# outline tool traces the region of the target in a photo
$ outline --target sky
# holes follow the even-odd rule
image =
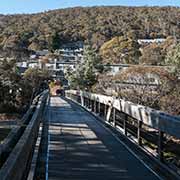
[[[27,13],[32,13],[41,12],[49,10],[56,9],[71,7],[82,6],[87,6],[114,5],[133,6],[165,6],[169,5],[176,6],[180,7],[180,0],[1,0],[0,5],[0,14],[8,14]]]

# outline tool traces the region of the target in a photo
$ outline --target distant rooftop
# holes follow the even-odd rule
[[[84,47],[84,42],[82,41],[78,41],[76,42],[72,42],[64,44],[59,48],[66,49],[68,48],[69,49],[79,49]]]
[[[163,38],[158,38],[156,39],[139,39],[138,42],[139,44],[148,43],[161,43],[165,41],[167,39]]]

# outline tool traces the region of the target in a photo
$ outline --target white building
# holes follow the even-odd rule
[[[72,49],[64,48],[62,49],[56,50],[56,51],[55,53],[59,55],[59,59],[62,61],[72,62],[73,61],[81,61],[83,57],[83,50],[82,48],[76,49]]]
[[[36,51],[36,55],[39,56],[44,56],[50,53],[49,52],[47,49],[45,49],[41,51]]]
[[[107,74],[110,75],[114,76],[115,75],[121,71],[122,70],[127,68],[131,66],[132,65],[126,64],[105,64],[103,65],[106,70],[107,70]]]
[[[24,62],[18,62],[17,61],[16,66],[24,68],[28,68],[28,62],[26,61]]]
[[[42,69],[44,68],[50,71],[54,78],[62,76],[66,71],[68,69],[76,70],[76,66],[83,58],[83,43],[81,42],[76,42],[78,43],[73,43],[65,44],[62,48],[55,51],[54,56],[49,56],[49,51],[45,49],[46,50],[38,51],[34,54],[36,55],[31,55],[28,61],[19,63],[17,63],[17,67],[21,68],[22,69],[27,68],[25,69],[32,68],[37,68]]]
[[[166,39],[164,38],[159,38],[155,39],[139,39],[138,42],[140,45],[146,45],[154,43],[160,44],[164,42]]]

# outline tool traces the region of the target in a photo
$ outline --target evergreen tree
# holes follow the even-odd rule
[[[101,63],[101,60],[99,56],[94,49],[91,48],[89,45],[85,47],[84,51],[83,60],[77,67],[75,72],[70,74],[68,78],[71,86],[73,88],[85,89],[90,90],[92,87],[97,81],[97,77],[98,73],[102,72],[103,70]]]
[[[55,50],[60,48],[60,37],[58,33],[56,32],[50,37],[49,44],[49,50],[53,52],[54,50],[55,52]]]
[[[180,43],[176,45],[173,46],[175,47],[171,48],[173,49],[169,51],[166,58],[165,62],[170,65],[174,66],[173,71],[176,75],[180,75]]]
[[[13,60],[9,60],[5,59],[1,61],[0,62],[0,112],[5,112],[11,110],[11,108],[17,109],[14,107],[19,103],[17,98],[21,92],[20,92],[22,89],[21,83],[22,84],[20,75],[16,72],[15,63],[15,61]]]

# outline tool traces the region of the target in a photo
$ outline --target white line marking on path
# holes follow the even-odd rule
[[[49,150],[50,136],[49,130],[50,120],[50,106],[48,102],[48,116],[47,114],[48,120],[47,119],[48,129],[48,137],[47,150],[46,164],[46,180],[48,180],[48,172],[49,166],[48,168],[49,158]]]

